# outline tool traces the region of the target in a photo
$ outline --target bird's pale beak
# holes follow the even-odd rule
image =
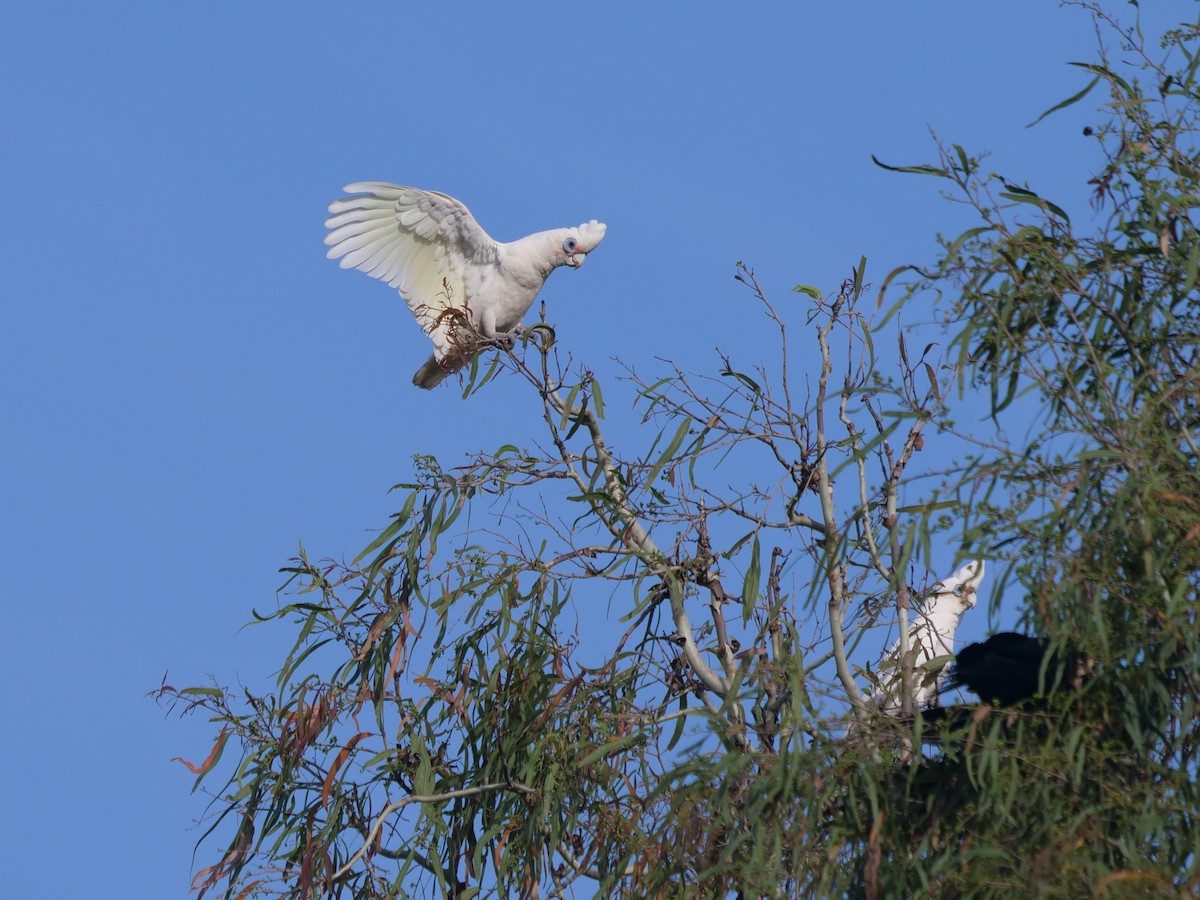
[[[577,253],[567,258],[566,264],[574,268],[579,268],[583,263],[586,258],[586,253]]]

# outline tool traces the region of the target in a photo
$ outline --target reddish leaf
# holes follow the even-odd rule
[[[404,635],[420,636],[420,632],[415,627],[412,623],[410,612],[410,605],[406,603],[402,608],[402,614],[404,625]]]
[[[378,615],[354,659],[361,662],[367,656],[371,649],[395,616],[390,610]]]
[[[223,866],[219,864],[212,866],[206,867],[198,871],[193,879],[192,888],[193,891],[200,889],[201,898],[208,888],[216,884],[220,879]]]
[[[360,732],[349,739],[337,755],[325,779],[322,794],[322,806],[327,807],[333,783],[338,772],[357,744],[364,738],[371,736],[371,732]]]
[[[403,660],[404,654],[404,641],[399,639],[396,643],[394,652],[383,682],[384,685],[390,684],[392,680]]]
[[[152,692],[156,697],[160,697],[165,694],[171,693],[172,694],[177,693],[173,686],[168,685],[166,680],[170,670],[165,670],[158,692]]]
[[[172,761],[180,761],[194,774],[199,776],[207,773],[215,764],[219,758],[228,736],[228,731],[227,727],[223,727],[211,751],[204,761],[198,766],[181,757],[172,758]]]

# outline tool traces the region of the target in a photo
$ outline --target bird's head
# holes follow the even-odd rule
[[[587,255],[599,245],[605,236],[606,225],[593,219],[589,222],[573,228],[561,229],[562,241],[561,247],[563,256],[561,263],[576,268],[582,265]]]
[[[958,570],[951,576],[935,585],[930,594],[943,595],[952,595],[958,598],[967,609],[974,607],[977,601],[978,589],[985,575],[985,565],[983,560],[975,560],[967,563]]]

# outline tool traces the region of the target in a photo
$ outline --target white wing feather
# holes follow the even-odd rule
[[[469,361],[475,351],[477,334],[492,339],[517,331],[548,276],[558,266],[580,267],[586,257],[604,238],[606,227],[594,219],[575,228],[563,228],[535,233],[510,243],[499,244],[486,234],[463,204],[443,193],[379,182],[358,182],[344,188],[351,195],[329,205],[328,257],[339,260],[341,268],[355,268],[396,288],[434,345],[434,353],[414,375],[413,383],[428,390]]]
[[[339,259],[341,268],[355,268],[396,288],[434,344],[437,357],[442,357],[451,350],[447,326],[437,318],[447,307],[466,307],[499,260],[497,243],[485,232],[463,204],[445,194],[379,182],[361,182],[348,185],[343,190],[354,195],[335,202],[328,208],[333,215],[324,223],[331,230],[325,239],[330,259]]]

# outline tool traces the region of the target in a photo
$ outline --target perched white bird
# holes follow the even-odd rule
[[[932,660],[954,654],[954,637],[962,615],[976,604],[980,585],[985,573],[984,561],[973,561],[964,565],[949,578],[935,585],[919,607],[911,611],[908,634],[908,647],[912,657],[912,709],[922,708],[932,702],[946,678],[945,666],[929,667]],[[899,715],[902,710],[903,688],[903,661],[900,653],[901,645],[899,639],[883,654],[875,671],[878,682],[867,698],[888,715]]]
[[[428,390],[469,361],[475,342],[473,331],[489,339],[508,338],[520,330],[525,315],[551,272],[563,264],[577,269],[602,240],[607,226],[594,220],[576,227],[539,232],[510,243],[495,242],[480,226],[462,203],[442,193],[378,182],[360,182],[344,187],[352,196],[331,203],[326,240],[329,259],[340,259],[341,268],[356,268],[397,288],[434,346],[434,354],[413,376],[413,383]],[[471,325],[459,333],[459,325]]]

